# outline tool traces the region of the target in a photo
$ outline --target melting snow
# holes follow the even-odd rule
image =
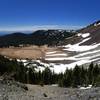
[[[45,56],[67,56],[67,54],[63,53],[59,54],[53,54],[52,55],[50,54]]]
[[[96,53],[100,52],[100,50],[93,50],[95,51],[90,51],[83,53],[77,55],[74,57],[78,57],[87,55]]]
[[[63,50],[73,51],[80,52],[81,52],[93,49],[97,47],[99,45],[89,46],[84,46],[74,45],[70,45],[70,47]]]
[[[91,33],[85,33],[81,35],[83,36],[81,37],[85,38],[91,35],[89,34]]]
[[[69,44],[63,47],[67,47],[63,50],[72,51],[81,52],[93,49],[99,46],[100,44],[100,43],[98,44],[92,45],[88,45],[90,46],[86,45],[81,46],[79,45],[89,40],[91,38],[87,38],[85,39],[81,42],[73,45]]]
[[[89,87],[80,87],[80,89],[89,89],[93,86],[91,85],[87,86]]]
[[[89,59],[77,61],[70,64],[55,64],[51,63],[50,65],[54,66],[49,68],[53,71],[53,69],[56,73],[65,72],[66,68],[71,69],[72,69],[76,66],[74,65],[79,65],[79,66],[84,64],[89,63],[96,60],[100,59],[100,58],[96,58],[98,59],[88,60]]]
[[[100,23],[95,23],[94,26],[96,26],[100,25]]]
[[[81,37],[85,38],[90,36],[90,33],[78,33],[77,36],[83,36]]]
[[[44,63],[39,60],[33,60],[30,62],[35,62],[33,61],[40,63],[42,65],[44,65],[44,67],[43,66],[39,66],[36,68],[35,69],[36,71],[40,71],[38,70],[42,71],[46,68],[45,67],[49,67],[51,70],[57,72],[55,73],[65,72],[66,68],[71,69],[73,69],[74,68],[76,64],[80,66],[81,65],[87,63],[89,63],[96,60],[99,60],[100,58],[98,58],[91,60],[89,58],[83,57],[83,59],[80,58],[75,61],[75,62],[68,64],[59,64],[49,63],[51,64]],[[24,61],[23,64],[25,65],[29,63],[27,60],[22,60],[22,61],[18,59],[16,60],[21,62]],[[71,59],[75,60],[76,59],[75,56],[73,57],[68,57],[68,59],[73,60]],[[28,66],[29,69],[31,66]],[[34,64],[35,63],[31,64],[34,65]],[[95,55],[94,56],[95,58]],[[91,58],[91,57],[90,56],[90,58]],[[67,58],[66,57],[66,59],[67,59]],[[26,62],[25,63],[25,61],[26,61]]]
[[[81,36],[82,34],[83,33],[78,33],[77,36]]]
[[[53,54],[57,52],[58,51],[54,51],[52,52],[48,52],[45,54]]]
[[[73,57],[57,57],[53,58],[46,58],[44,59],[50,61],[59,60],[75,60],[75,58]]]
[[[78,54],[74,56],[70,56],[68,57],[67,53],[61,52],[61,53],[57,51],[48,52],[47,51],[45,60],[50,61],[58,61],[56,60],[60,61],[64,60],[68,61],[66,60],[70,60],[75,61],[69,64],[59,64],[49,63],[51,64],[44,63],[39,60],[32,60],[33,62],[35,61],[41,64],[42,65],[46,66],[44,67],[40,66],[37,66],[39,67],[35,69],[38,71],[41,70],[42,72],[45,68],[45,67],[49,67],[53,72],[53,70],[57,73],[63,72],[67,69],[65,68],[71,69],[71,68],[73,69],[74,68],[76,64],[80,66],[80,65],[92,62],[93,61],[99,60],[100,58],[97,57],[100,56],[99,51],[100,53],[100,50],[94,50],[92,49],[96,49],[100,44],[100,43],[98,44],[88,45],[90,46],[86,45],[81,45],[81,46],[79,45],[89,40],[90,39],[92,38],[86,38],[84,37],[87,37],[91,34],[85,33],[87,34],[84,34],[84,36],[82,36],[86,39],[84,39],[80,42],[76,44],[73,45],[69,44],[64,46],[65,49],[63,50],[71,51],[75,51],[79,53],[79,54]],[[19,60],[19,59],[16,61],[21,61],[25,64],[24,65],[28,64],[28,61],[26,60]],[[97,55],[93,54],[95,53],[99,53]],[[88,51],[89,50],[93,50],[94,51]],[[80,55],[79,51],[80,52],[82,53]],[[83,51],[87,51],[87,52],[83,52]],[[83,35],[82,33],[81,36]],[[83,89],[85,89],[84,87]],[[61,56],[63,57],[60,57]],[[82,87],[81,88],[82,90]]]

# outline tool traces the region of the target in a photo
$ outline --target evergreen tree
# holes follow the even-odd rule
[[[93,84],[92,82],[93,86],[96,82],[96,80],[98,76],[100,73],[99,69],[98,64],[96,64],[92,71],[93,79],[92,78]]]
[[[93,62],[89,65],[88,72],[88,76],[89,84],[92,84],[93,76],[93,70],[94,66]]]
[[[76,86],[80,85],[81,81],[80,80],[80,71],[81,71],[78,65],[77,64],[73,70],[73,74],[72,75],[73,79],[72,86],[74,87],[78,87]]]
[[[64,76],[62,82],[63,80],[63,86],[66,87],[70,87],[72,84],[72,74],[70,70],[67,70],[67,72]]]
[[[49,69],[47,66],[43,72],[43,80],[44,84],[51,84],[52,77],[52,73],[50,69]]]
[[[100,73],[95,79],[96,80],[94,85],[93,83],[94,86],[99,87],[100,87]]]
[[[83,85],[87,84],[87,69],[83,69],[85,68],[82,66],[80,72],[80,85],[85,86]]]

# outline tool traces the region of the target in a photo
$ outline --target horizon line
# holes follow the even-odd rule
[[[81,28],[85,26],[79,26],[75,25],[77,26],[73,25],[75,26],[71,25],[73,26],[63,25],[32,25],[30,26],[22,26],[10,27],[12,26],[8,27],[2,27],[1,26],[0,31],[30,31],[43,30],[55,29],[56,31],[56,29],[69,30],[76,30]]]

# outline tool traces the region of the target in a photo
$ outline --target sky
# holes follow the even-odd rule
[[[86,26],[87,25],[94,22],[95,21],[100,19],[100,0],[0,0],[0,31],[17,30],[34,30],[41,29],[54,28],[71,29],[75,29]]]

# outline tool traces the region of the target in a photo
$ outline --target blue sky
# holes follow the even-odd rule
[[[100,0],[0,0],[0,30],[28,30],[32,29],[33,31],[33,27],[35,29],[41,28],[39,29],[46,28],[77,28],[83,26],[88,25],[88,24],[100,19]]]

